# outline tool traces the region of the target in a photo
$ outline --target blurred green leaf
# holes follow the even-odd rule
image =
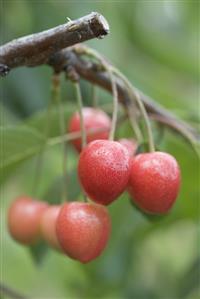
[[[44,258],[47,253],[49,249],[49,247],[44,241],[40,241],[40,242],[30,247],[30,251],[31,255],[32,256],[34,261],[37,265],[41,265],[44,260]]]
[[[61,202],[63,193],[64,184],[66,184],[67,190],[67,196],[68,196],[67,200],[71,201],[75,200],[79,197],[81,190],[80,185],[78,181],[77,174],[77,169],[73,169],[67,172],[67,178],[63,178],[63,176],[57,177],[52,184],[44,196],[43,195],[44,200],[45,200],[52,204],[58,204]]]
[[[40,133],[33,129],[23,126],[15,126],[11,127],[0,127],[0,138],[2,144],[0,154],[0,161],[1,179],[5,178],[5,177],[24,161],[30,158],[39,152],[41,145],[44,140],[44,138]]]
[[[17,123],[19,121],[14,113],[13,113],[8,109],[6,108],[4,104],[0,102],[0,127],[7,126],[12,124],[12,125]]]
[[[200,257],[198,256],[196,260],[193,263],[190,269],[184,275],[181,281],[180,282],[180,297],[183,298],[187,298],[189,297],[187,296],[195,291],[200,294],[200,284],[199,286],[200,280]]]
[[[48,124],[49,128],[49,137],[54,137],[60,135],[60,130],[59,113],[58,108],[54,104],[50,110],[49,117],[47,114],[47,110],[43,110],[39,112],[34,114],[29,118],[25,119],[25,124],[41,132],[45,132],[46,123]],[[68,104],[63,105],[62,110],[63,108],[66,125],[66,132],[67,130],[67,126],[69,119],[74,111],[76,110],[76,106],[70,103],[66,103]]]

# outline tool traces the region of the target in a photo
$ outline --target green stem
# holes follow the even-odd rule
[[[75,132],[71,133],[68,133],[62,136],[60,136],[49,139],[47,145],[49,146],[53,146],[59,144],[63,142],[67,142],[78,139],[81,137],[81,132]],[[87,136],[95,134],[93,133],[98,133],[105,132],[108,130],[104,128],[92,128],[87,130]],[[120,125],[124,119],[121,119],[117,125]]]
[[[79,132],[72,132],[74,133],[69,133],[62,136],[52,138],[48,140],[48,146],[53,146],[59,144],[63,142],[66,142],[78,139],[81,137],[81,133]],[[105,132],[106,130],[105,128],[101,128],[95,129],[92,128],[87,130],[87,134],[90,135],[90,134],[93,135],[94,133]]]
[[[57,103],[58,108],[59,120],[60,132],[61,136],[64,136],[65,134],[65,120],[64,111],[62,105],[60,91],[60,74],[54,74],[52,80],[52,97],[53,101]],[[66,183],[67,177],[67,171],[66,167],[67,157],[66,151],[65,142],[62,142],[61,145],[63,153],[63,161],[62,165],[63,179],[63,201],[67,201],[67,181]]]
[[[149,144],[149,148],[150,152],[156,151],[155,150],[155,149],[151,127],[151,126],[146,110],[142,101],[141,100],[137,90],[136,90],[125,76],[117,69],[112,66],[106,62],[104,58],[96,51],[92,49],[85,46],[79,45],[79,46],[74,48],[75,51],[79,54],[84,54],[90,56],[99,60],[106,71],[114,73],[117,76],[123,80],[129,91],[130,96],[136,101],[140,110],[141,114],[144,119],[147,131]]]
[[[129,106],[128,108],[127,106],[127,111],[129,119],[130,122],[136,137],[137,141],[140,143],[142,143],[143,139],[142,133],[138,124],[134,110],[133,104],[132,102]]]
[[[131,84],[127,78],[117,69],[113,67],[112,66],[112,70],[116,75],[117,76],[123,80],[129,91],[130,97],[130,98],[135,100],[137,103],[140,110],[141,114],[144,119],[147,131],[149,146],[150,153],[155,151],[154,141],[153,140],[153,135],[150,122],[145,108],[143,103],[140,98],[140,96],[138,92]]]
[[[98,104],[97,87],[96,89],[96,87],[93,83],[91,86],[92,91],[91,89],[92,103],[92,104],[94,108],[97,108]]]
[[[75,51],[77,51],[81,54],[85,54],[94,58],[100,61],[100,62],[103,67],[108,73],[110,77],[112,87],[113,101],[113,111],[111,127],[109,138],[110,140],[114,140],[114,137],[116,128],[118,109],[118,95],[116,83],[114,79],[113,72],[111,66],[106,60],[106,59],[101,56],[98,52],[93,49],[85,47],[86,46],[80,46],[75,49]]]
[[[84,124],[83,111],[83,104],[82,97],[81,93],[80,86],[79,82],[74,82],[75,89],[76,93],[77,102],[79,114],[80,119],[81,133],[82,149],[85,147],[87,142],[86,141],[86,132]]]
[[[107,70],[109,74],[111,82],[112,87],[113,99],[113,112],[112,119],[111,128],[109,136],[109,140],[114,140],[116,128],[118,112],[118,95],[116,83],[113,76],[112,72],[108,66]]]
[[[37,197],[39,182],[41,178],[41,174],[43,165],[44,154],[45,150],[48,140],[49,133],[51,121],[50,117],[52,105],[53,103],[52,98],[51,98],[48,104],[47,110],[46,112],[46,116],[44,128],[44,135],[45,137],[43,142],[41,145],[38,156],[36,161],[36,165],[34,178],[33,181],[32,194],[35,194]]]
[[[83,103],[82,96],[81,92],[80,85],[79,81],[75,81],[74,83],[76,94],[78,108],[80,120],[81,132],[82,150],[86,145],[87,143],[86,135],[86,131],[84,123],[83,110]],[[83,198],[84,202],[88,202],[86,194],[83,191]]]

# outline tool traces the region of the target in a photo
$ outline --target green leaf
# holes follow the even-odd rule
[[[28,126],[33,127],[33,128],[43,132],[45,131],[46,123],[47,121],[50,128],[49,131],[49,137],[54,137],[60,135],[60,130],[59,113],[58,109],[56,106],[52,106],[50,113],[48,118],[47,115],[47,110],[44,110],[39,112],[35,114],[31,117],[26,120],[25,122]],[[66,132],[67,130],[67,124],[70,117],[76,109],[76,106],[72,104],[63,105],[63,107],[66,124]]]
[[[57,177],[54,182],[50,187],[49,189],[43,197],[44,199],[45,200],[52,204],[58,204],[60,203],[62,199],[62,195],[64,186],[64,183],[67,184],[67,192],[68,200],[70,201],[77,200],[78,196],[79,197],[81,190],[79,182],[77,176],[77,170],[75,169],[70,170],[72,171],[68,171],[67,179],[63,178],[63,176]]]
[[[0,180],[6,176],[21,163],[38,153],[41,147],[42,142],[44,142],[44,137],[40,133],[33,129],[23,126],[15,127],[17,126],[12,126],[8,127],[0,127],[0,138],[1,142],[0,157],[0,165],[1,175]]]
[[[40,241],[40,242],[30,247],[30,252],[33,258],[34,262],[38,265],[40,265],[43,261],[44,256],[45,256],[48,251],[49,247],[47,245],[44,241]]]
[[[7,126],[12,124],[12,125],[18,122],[19,122],[19,121],[16,116],[15,114],[14,114],[8,109],[7,108],[4,104],[0,102],[0,126]]]

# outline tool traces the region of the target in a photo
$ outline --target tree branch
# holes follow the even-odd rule
[[[5,75],[4,68],[9,68],[11,69],[20,66],[35,66],[47,63],[51,55],[58,51],[62,49],[90,39],[97,38],[101,38],[109,33],[109,26],[105,18],[98,13],[94,12],[88,15],[81,18],[73,21],[69,21],[65,24],[56,27],[45,31],[20,38],[12,41],[0,47],[0,70],[3,75]]]
[[[54,68],[55,72],[67,71],[70,67],[74,68],[79,75],[84,79],[103,88],[112,93],[112,88],[109,76],[103,69],[101,65],[93,62],[84,60],[80,55],[77,50],[80,46],[75,44],[97,37],[100,38],[109,33],[109,25],[102,15],[96,13],[92,13],[77,20],[67,22],[67,24],[61,25],[52,29],[35,34],[17,39],[0,47],[0,75],[2,76],[7,74],[10,69],[20,66],[37,66],[43,64],[47,64]],[[162,107],[153,100],[138,90],[137,90],[144,104],[147,111],[153,119],[165,125],[178,132],[191,141],[196,141],[200,139],[195,129],[176,117],[167,110]],[[129,109],[131,100],[130,100],[128,92],[122,81],[116,78],[119,99],[124,106]]]

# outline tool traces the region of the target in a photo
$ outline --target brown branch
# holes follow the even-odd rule
[[[46,31],[21,38],[6,44],[0,48],[0,75],[6,75],[10,69],[20,66],[36,66],[42,64],[47,64],[53,67],[56,72],[65,71],[73,67],[79,75],[84,79],[89,81],[94,84],[98,85],[111,93],[112,89],[110,79],[106,72],[102,69],[101,65],[82,59],[77,51],[79,46],[69,47],[76,44],[96,37],[100,38],[109,33],[109,25],[102,15],[96,13],[92,13],[75,21],[69,21],[68,23]],[[138,92],[148,112],[154,120],[160,122],[177,131],[185,137],[191,140],[198,140],[200,139],[195,129],[176,117],[174,115],[147,96],[138,90]],[[116,78],[119,99],[128,110],[131,102],[127,90],[122,81]]]
[[[59,26],[45,31],[20,38],[12,41],[0,47],[0,69],[2,74],[5,75],[5,69],[6,67],[11,69],[20,66],[35,66],[47,63],[51,55],[58,51],[62,49],[90,39],[97,38],[101,38],[109,33],[109,26],[106,20],[103,16],[95,12],[90,14],[79,19],[73,21],[69,21],[65,24]],[[7,68],[6,72],[9,70]]]

